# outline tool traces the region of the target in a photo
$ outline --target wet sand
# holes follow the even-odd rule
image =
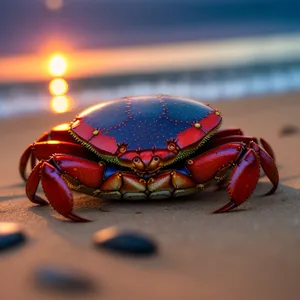
[[[228,214],[213,215],[209,213],[227,202],[226,191],[206,191],[183,200],[126,203],[104,202],[81,195],[76,195],[78,214],[95,221],[89,223],[77,224],[63,220],[49,207],[37,207],[27,200],[24,191],[24,186],[18,174],[18,160],[25,147],[43,132],[52,126],[72,119],[74,113],[54,116],[46,114],[0,121],[1,150],[0,215],[2,221],[19,222],[24,228],[29,240],[22,246],[0,254],[1,299],[60,299],[83,298],[83,294],[61,294],[37,288],[33,278],[33,270],[40,265],[49,264],[75,268],[92,277],[98,287],[94,293],[85,296],[91,299],[222,299],[273,299],[299,299],[300,291],[299,279],[300,275],[300,134],[280,136],[281,129],[286,125],[300,126],[300,94],[268,96],[263,101],[259,98],[215,103],[211,105],[219,108],[225,118],[224,127],[230,126],[241,127],[246,134],[263,137],[270,142],[275,151],[281,180],[276,194],[266,197],[260,196],[272,186],[266,178],[261,179],[252,197],[238,210]],[[91,238],[94,232],[114,225],[121,229],[138,229],[152,236],[160,246],[158,255],[146,258],[140,258],[118,255],[96,249],[92,245]]]

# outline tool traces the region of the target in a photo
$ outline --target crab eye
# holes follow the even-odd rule
[[[154,156],[153,159],[153,161],[157,162],[158,160],[159,162],[159,157],[158,156]]]
[[[136,163],[139,163],[140,161],[141,160],[137,157],[136,157],[132,160]]]

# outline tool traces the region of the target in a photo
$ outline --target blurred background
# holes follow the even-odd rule
[[[86,106],[109,99],[131,95],[164,93],[191,97],[203,101],[211,101],[233,99],[237,100],[251,96],[300,90],[300,1],[283,0],[70,0],[0,0],[0,119],[22,114],[34,114],[45,111],[61,113]]]

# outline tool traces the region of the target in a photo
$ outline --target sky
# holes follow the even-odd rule
[[[300,32],[300,1],[287,0],[187,0],[65,0],[62,10],[54,11],[45,8],[45,0],[0,0],[0,56],[6,56],[24,54],[31,54],[45,51],[49,48],[62,47],[78,50],[83,49],[96,49],[108,47],[155,44],[185,41],[194,41],[225,38],[229,37],[261,35],[272,33],[291,33]]]

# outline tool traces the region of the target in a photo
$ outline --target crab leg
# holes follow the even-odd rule
[[[52,154],[57,153],[70,153],[77,156],[85,158],[90,158],[94,155],[90,151],[78,144],[68,142],[56,141],[43,141],[41,142],[37,142],[30,145],[26,149],[20,159],[19,166],[19,173],[25,182],[27,178],[25,173],[27,164],[30,156],[31,156],[31,167],[34,168],[35,162],[37,158],[39,160],[44,159],[48,159]]]
[[[217,139],[212,139],[212,141],[210,141],[209,148],[217,147],[218,146],[224,144],[235,142],[242,142],[246,144],[250,144],[250,142],[254,141],[257,145],[258,141],[257,138],[252,136],[233,135],[231,136],[227,136]],[[274,153],[271,147],[269,145],[268,149],[268,152],[273,159],[274,161]],[[219,184],[219,188],[223,186]],[[265,175],[263,174],[260,176],[262,177]],[[266,145],[268,145],[267,142]],[[208,150],[208,148],[205,149]]]
[[[29,176],[26,186],[26,193],[28,198],[34,203],[42,205],[48,204],[47,202],[36,195],[37,187],[41,179],[42,187],[49,202],[55,210],[66,218],[76,221],[89,221],[76,215],[72,212],[73,206],[73,197],[70,189],[63,177],[67,175],[75,181],[87,187],[95,189],[101,185],[105,168],[104,164],[98,164],[79,157],[61,154],[57,154],[47,161],[40,161]]]
[[[247,144],[253,141],[258,144],[258,140],[256,137],[252,136],[245,136],[242,131],[238,128],[231,128],[233,129],[229,129],[221,130],[215,133],[205,147],[206,150],[210,149],[211,147],[215,147],[223,144],[235,142],[242,142]],[[275,162],[275,155],[273,150],[271,146],[262,138],[260,138],[260,142],[263,147],[267,152],[273,159]]]
[[[273,193],[277,189],[279,178],[277,168],[273,160],[269,154],[254,142],[252,141],[249,145],[250,149],[245,146],[247,145],[240,143],[231,143],[222,145],[215,148],[200,155],[193,160],[188,160],[187,167],[193,179],[198,183],[203,184],[213,179],[218,180],[221,174],[228,170],[228,166],[234,166],[228,186],[229,197],[231,201],[227,204],[214,212],[225,212],[233,209],[242,203],[251,195],[255,188],[259,177],[260,163],[265,173],[272,183],[273,187],[267,194]]]
[[[239,128],[230,128],[226,129],[222,129],[218,131],[213,135],[212,139],[217,139],[229,136],[236,135],[242,136],[244,135],[241,129]]]
[[[57,140],[58,141],[65,142],[74,143],[74,140],[68,132],[70,128],[70,125],[65,123],[66,124],[61,124],[52,128],[50,132],[45,132],[32,144],[27,147],[22,156],[22,164],[26,166],[30,158],[30,161],[31,169],[33,169],[36,163],[36,157],[33,152],[32,146],[37,143],[41,142]],[[25,182],[26,181],[25,174],[20,173]]]
[[[278,185],[279,181],[279,177],[278,170],[272,157],[269,153],[269,152],[263,150],[260,146],[253,142],[250,142],[250,146],[257,154],[259,156],[260,164],[262,167],[264,172],[272,183],[273,183],[273,188],[268,192],[264,195],[269,195],[273,193],[276,189]]]
[[[37,142],[54,140],[58,140],[68,142],[72,142],[73,140],[73,139],[69,133],[68,131],[70,130],[70,125],[66,123],[62,124],[61,124],[54,127],[48,132],[44,132],[40,137],[40,138],[35,141]]]
[[[232,136],[221,137],[223,138],[212,139],[209,145],[211,146],[209,147],[215,147],[224,144],[235,142],[242,142],[247,144],[253,141],[257,143],[257,138],[252,136],[236,135],[230,135]]]
[[[258,144],[258,142],[257,138],[252,136],[248,136],[232,135],[233,136],[229,136],[218,139],[212,139],[212,140],[210,144],[211,147],[215,147],[224,144],[234,142],[242,142],[248,144],[251,142],[256,142],[254,143]],[[264,149],[270,156],[275,162],[275,156],[274,152],[272,148],[264,139],[260,138],[260,142]]]
[[[275,154],[272,148],[267,141],[266,141],[262,138],[260,138],[260,143],[261,143],[263,147],[273,160],[275,161]]]
[[[218,172],[223,168],[233,163],[237,160],[243,149],[243,145],[240,143],[230,143],[232,144],[227,144],[219,146],[202,154],[201,154],[192,160],[188,160],[187,165],[188,170],[191,174],[193,179],[198,183],[203,184],[208,182],[213,179]]]

